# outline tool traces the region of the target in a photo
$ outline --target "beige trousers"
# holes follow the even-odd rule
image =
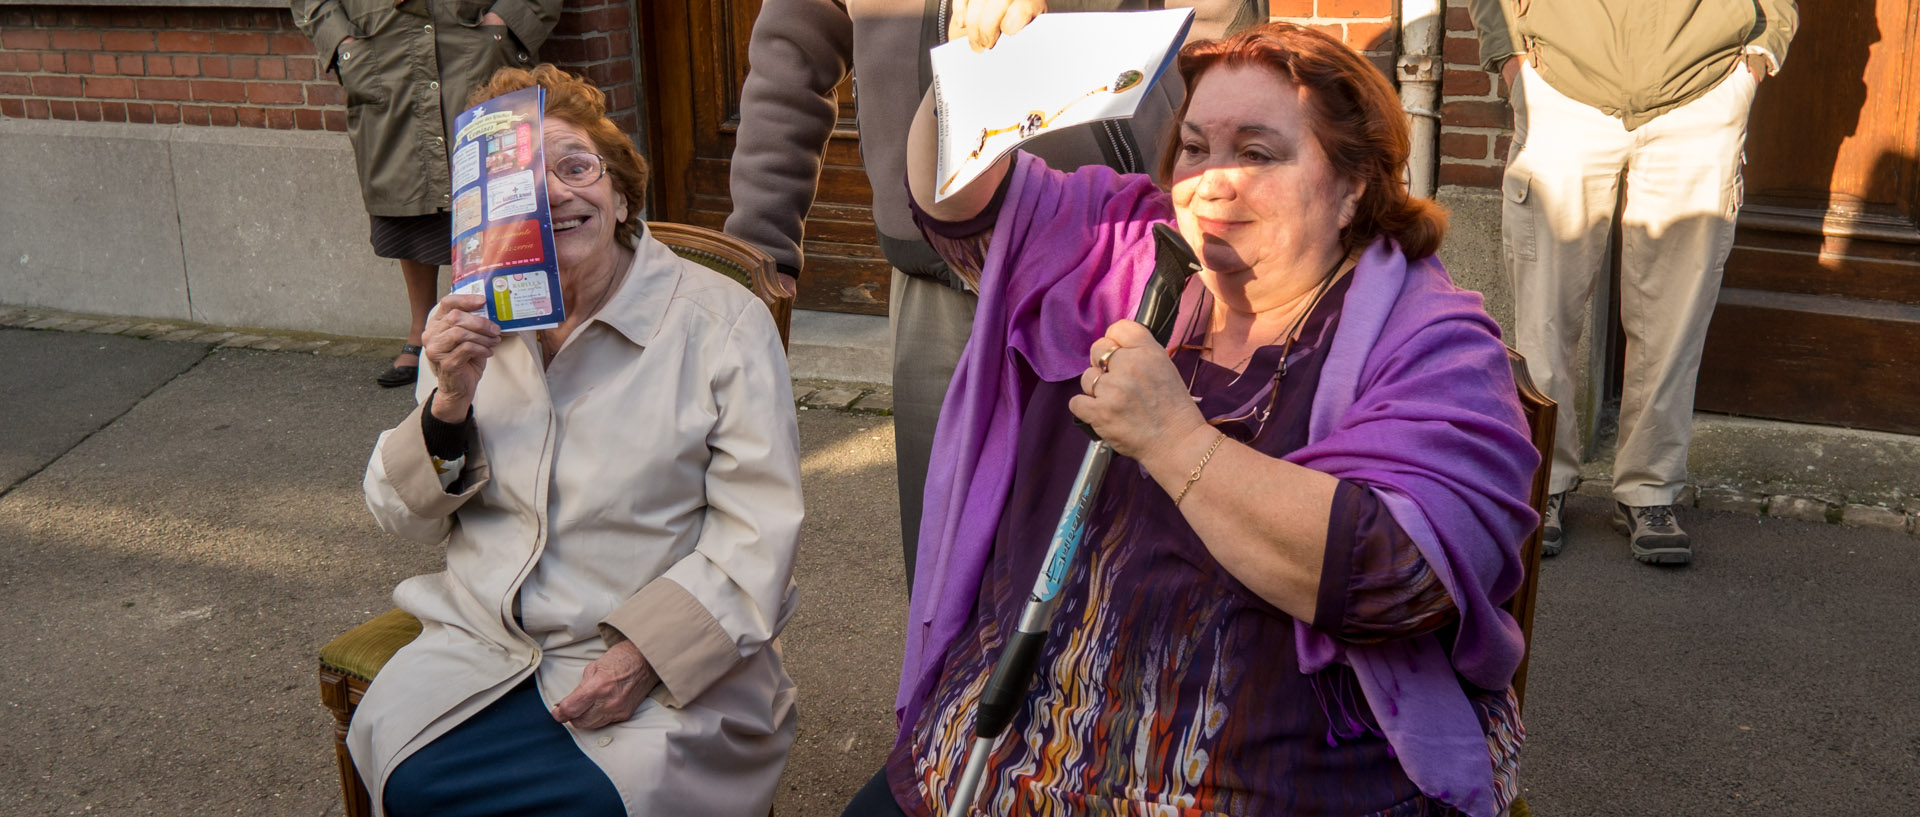
[[[1610,229],[1617,214],[1623,228],[1620,295],[1626,340],[1624,382],[1612,491],[1618,501],[1634,506],[1672,504],[1684,486],[1697,372],[1742,196],[1740,169],[1755,80],[1738,62],[1732,74],[1704,96],[1628,132],[1618,119],[1556,92],[1529,66],[1524,66],[1512,95],[1516,126],[1503,182],[1503,255],[1515,296],[1514,345],[1527,359],[1532,378],[1561,407],[1550,483],[1554,492],[1570,489],[1580,476],[1580,422],[1576,416],[1573,354],[1588,318],[1590,300],[1607,267]],[[1628,180],[1625,206],[1615,214],[1621,174]]]

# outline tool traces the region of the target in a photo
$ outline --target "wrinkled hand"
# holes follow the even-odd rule
[[[1173,444],[1206,422],[1167,352],[1140,323],[1125,320],[1114,323],[1089,349],[1089,367],[1080,378],[1084,394],[1071,399],[1067,407],[1077,417],[1090,424],[1099,435],[1120,454],[1145,463],[1157,445]],[[1103,373],[1099,360],[1106,354],[1106,369]]]
[[[556,721],[570,724],[581,729],[593,729],[628,720],[659,681],[650,665],[631,641],[622,641],[586,667],[580,686],[553,707],[552,715]]]
[[[427,323],[422,336],[423,354],[435,369],[439,390],[432,410],[441,420],[456,423],[464,420],[487,362],[502,337],[498,326],[485,315],[485,296],[478,294],[450,294],[440,300],[438,310]]]
[[[1507,59],[1501,64],[1500,72],[1509,96],[1517,81],[1525,56],[1524,54],[1515,54]]]
[[[1036,17],[1048,10],[1048,0],[953,0],[948,33],[949,40],[968,39],[973,51],[981,51],[994,47],[1001,35],[1017,33]]]
[[[496,13],[489,11],[483,15],[480,21],[481,26],[496,26],[505,27],[507,24],[505,20]]]

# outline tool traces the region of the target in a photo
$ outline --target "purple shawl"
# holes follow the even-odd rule
[[[1456,288],[1433,257],[1410,264],[1394,244],[1382,238],[1366,250],[1357,267],[1314,399],[1307,445],[1285,459],[1371,488],[1415,543],[1460,610],[1460,631],[1450,654],[1434,635],[1364,646],[1341,643],[1295,622],[1300,670],[1312,674],[1337,661],[1352,666],[1370,706],[1410,778],[1423,792],[1476,817],[1491,817],[1496,807],[1487,739],[1454,673],[1486,690],[1507,688],[1525,649],[1519,627],[1499,606],[1522,582],[1517,545],[1538,521],[1526,499],[1537,462],[1495,324],[1484,314],[1480,295]],[[1063,382],[1086,369],[1086,349],[1114,321],[1131,315],[1154,262],[1150,227],[1173,219],[1168,197],[1144,176],[1120,176],[1098,165],[1062,175],[1030,155],[1019,153],[983,270],[973,331],[941,410],[928,477],[902,679],[895,706],[901,738],[909,734],[949,648],[970,617],[1012,477],[1019,427],[1035,379]]]

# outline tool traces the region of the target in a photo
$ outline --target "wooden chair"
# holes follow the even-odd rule
[[[372,817],[370,794],[347,752],[346,737],[352,717],[372,679],[398,650],[413,640],[422,630],[419,620],[397,608],[376,617],[333,639],[319,651],[319,676],[321,700],[334,716],[333,739],[346,817]],[[694,226],[649,222],[649,232],[681,256],[727,275],[755,293],[771,310],[784,349],[788,342],[793,296],[777,283],[774,260],[766,252],[722,233]]]
[[[1544,516],[1549,487],[1553,442],[1556,431],[1557,405],[1536,387],[1530,375],[1523,355],[1509,348],[1508,355],[1519,398],[1526,416],[1533,443],[1540,454],[1540,463],[1533,477],[1529,500],[1532,507]],[[1527,669],[1530,658],[1538,574],[1542,551],[1543,527],[1537,526],[1523,544],[1521,553],[1526,575],[1516,595],[1503,606],[1521,625],[1528,651],[1515,675],[1514,684],[1517,699],[1524,704]]]
[[[1509,347],[1508,355],[1519,399],[1524,411],[1533,443],[1540,454],[1540,461],[1532,480],[1529,503],[1544,516],[1548,496],[1552,459],[1552,449],[1557,420],[1557,405],[1537,388],[1530,375],[1523,356]],[[1514,596],[1503,606],[1521,626],[1527,649],[1513,682],[1517,699],[1524,709],[1525,686],[1530,658],[1536,597],[1544,527],[1537,526],[1523,543],[1521,552],[1525,573],[1523,583]],[[1517,796],[1509,808],[1508,817],[1531,817],[1531,810],[1524,798]]]

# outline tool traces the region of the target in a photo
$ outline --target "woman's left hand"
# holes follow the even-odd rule
[[[1158,445],[1175,444],[1206,422],[1166,351],[1144,326],[1129,319],[1114,323],[1089,349],[1090,366],[1080,378],[1084,394],[1070,399],[1068,407],[1074,415],[1089,424],[1118,453],[1144,463]]]
[[[583,729],[593,729],[628,720],[658,682],[658,678],[645,658],[631,641],[622,641],[586,667],[580,685],[552,709],[554,720]]]

